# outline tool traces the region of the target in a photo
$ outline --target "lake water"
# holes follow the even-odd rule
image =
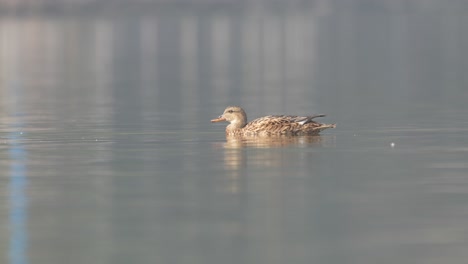
[[[443,6],[381,8],[374,6],[269,6],[245,4],[241,6],[155,6],[143,11],[128,10],[93,14],[63,14],[5,15],[0,18],[0,238],[0,263],[22,264],[141,263],[239,264],[330,263],[336,264],[411,263],[464,263],[468,257],[468,78],[468,17],[461,4]],[[209,120],[220,115],[226,105],[242,105],[250,118],[271,114],[328,114],[320,121],[337,124],[337,128],[324,131],[321,136],[255,140],[226,140],[224,133],[225,124],[211,124]]]

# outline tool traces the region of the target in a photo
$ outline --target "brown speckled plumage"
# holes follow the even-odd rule
[[[247,117],[244,110],[237,106],[231,106],[226,108],[223,114],[216,119],[211,120],[211,122],[217,122],[226,121],[231,123],[226,128],[226,134],[229,135],[279,135],[317,135],[321,131],[328,128],[334,128],[336,124],[322,124],[313,120],[314,118],[326,116],[325,115],[303,116],[272,115],[259,118],[247,123]]]

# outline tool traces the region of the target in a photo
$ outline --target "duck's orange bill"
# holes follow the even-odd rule
[[[223,117],[221,116],[217,117],[219,118],[213,119],[211,121],[212,123],[217,122],[222,122],[227,120]]]

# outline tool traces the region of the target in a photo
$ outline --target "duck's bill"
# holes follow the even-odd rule
[[[226,120],[224,117],[220,116],[218,118],[214,119],[211,120],[212,123],[219,122],[227,121]]]

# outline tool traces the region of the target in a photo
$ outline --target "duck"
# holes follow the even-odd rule
[[[330,128],[335,128],[337,124],[324,124],[314,121],[313,119],[326,116],[322,114],[309,116],[281,115],[271,115],[258,118],[248,122],[246,113],[240,106],[228,106],[224,111],[222,115],[217,118],[211,120],[212,123],[221,122],[227,122],[231,123],[226,128],[226,135],[231,136],[263,136],[284,135],[288,136],[309,135],[318,135],[323,130]]]

